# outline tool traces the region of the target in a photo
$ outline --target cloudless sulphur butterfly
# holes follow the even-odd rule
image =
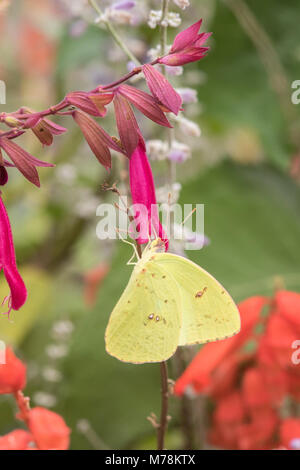
[[[177,255],[164,252],[164,244],[160,239],[156,239],[144,250],[142,258],[136,264],[126,288],[111,314],[105,335],[106,349],[109,354],[124,362],[137,363],[160,362],[168,359],[174,354],[178,346],[190,345],[223,339],[238,333],[240,329],[240,318],[238,310],[233,300],[221,284],[208,273],[190,260]]]

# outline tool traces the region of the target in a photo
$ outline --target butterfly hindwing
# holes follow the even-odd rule
[[[181,299],[182,326],[180,336],[179,345],[185,345],[199,343],[203,343],[229,337],[237,333],[240,329],[240,318],[238,310],[234,302],[228,293],[217,280],[213,278],[210,274],[191,261],[177,255],[164,253],[156,253],[154,263],[175,279],[178,285]]]
[[[178,287],[174,278],[167,273],[164,268],[157,265],[150,260],[143,262],[142,259],[135,268],[124,292],[112,313],[105,333],[106,349],[109,354],[124,362],[139,363],[164,361],[174,354],[178,346],[181,326],[180,299],[178,292]]]

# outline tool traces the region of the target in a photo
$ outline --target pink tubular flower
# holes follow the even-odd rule
[[[168,240],[165,235],[162,227],[160,223],[156,202],[155,189],[152,172],[146,153],[144,141],[140,138],[138,145],[132,154],[129,165],[130,184],[132,199],[135,209],[134,217],[140,221],[137,225],[137,230],[139,233],[139,237],[137,240],[139,244],[147,243],[152,234],[155,236],[159,236],[165,243],[166,249],[168,248]]]
[[[176,36],[170,51],[167,55],[163,57],[158,59],[158,62],[170,66],[179,66],[188,63],[197,61],[203,58],[206,54],[210,47],[203,47],[203,45],[212,33],[204,33],[198,34],[198,32],[202,23],[202,20],[200,20],[181,32]]]
[[[10,294],[4,301],[8,300],[8,305],[9,309],[7,313],[10,313],[11,309],[17,310],[26,302],[27,293],[25,285],[17,269],[15,257],[15,253],[12,234],[9,220],[7,212],[1,197],[0,198],[0,268],[3,269],[4,274],[10,288]]]
[[[175,90],[169,82],[159,71],[149,64],[145,64],[143,67],[143,72],[148,86],[152,94],[158,101],[162,105],[168,110],[173,112],[176,116],[181,108],[182,100],[179,94]]]

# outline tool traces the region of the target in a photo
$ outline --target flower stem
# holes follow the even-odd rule
[[[89,4],[93,7],[98,14],[100,18],[102,23],[105,24],[106,27],[119,47],[120,47],[130,60],[132,60],[135,64],[140,65],[141,65],[139,61],[135,56],[129,49],[120,36],[112,24],[107,18],[103,17],[103,13],[96,0],[89,0]]]
[[[168,422],[168,400],[169,396],[168,387],[168,376],[167,363],[168,362],[164,361],[160,363],[161,383],[161,409],[160,422],[157,429],[157,450],[163,450],[165,442],[165,436],[167,428]]]
[[[167,32],[168,26],[165,22],[168,14],[169,6],[169,0],[162,0],[162,13],[160,23],[160,46],[161,48],[160,55],[163,56],[166,54],[167,39]],[[170,160],[168,162],[168,173],[167,178],[169,186],[170,191],[172,191],[172,186],[176,179],[176,163]],[[169,151],[172,145],[173,137],[173,129],[168,129],[167,132],[168,147]],[[165,76],[165,66],[163,66],[163,73]]]

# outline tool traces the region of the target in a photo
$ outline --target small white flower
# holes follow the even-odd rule
[[[55,406],[57,402],[57,401],[56,397],[52,395],[45,392],[37,392],[33,395],[33,399],[36,405],[44,407],[51,408]]]
[[[75,166],[70,164],[62,164],[64,165],[59,165],[56,170],[56,175],[59,181],[63,184],[73,184],[77,176],[77,170]]]
[[[152,160],[163,160],[166,158],[168,150],[168,145],[167,143],[157,139],[153,139],[155,140],[151,140],[147,141],[146,145],[147,149],[147,153]]]
[[[50,344],[46,349],[46,352],[48,356],[52,359],[59,359],[66,356],[68,352],[68,348],[66,345],[62,344],[58,345],[54,344]]]
[[[180,183],[176,182],[172,185],[171,191],[169,186],[164,186],[157,189],[156,194],[157,199],[158,203],[167,203],[174,204],[178,201],[180,194],[181,189],[182,187]]]
[[[197,90],[190,88],[177,88],[176,90],[180,95],[182,99],[183,103],[189,104],[190,103],[196,103],[197,101]]]
[[[179,124],[180,129],[183,133],[184,134],[191,137],[200,137],[201,133],[200,127],[199,127],[197,123],[184,117],[180,116],[179,115],[176,119],[176,120]]]
[[[61,381],[62,379],[62,375],[60,371],[56,369],[49,367],[47,367],[42,370],[42,374],[45,380],[51,382],[56,383]]]
[[[169,160],[173,161],[177,163],[181,163],[185,161],[189,158],[191,157],[191,148],[187,145],[183,143],[175,141],[173,141],[170,149],[167,156]]]
[[[52,327],[52,335],[54,339],[63,340],[65,340],[69,338],[69,337],[72,333],[74,329],[74,326],[72,322],[68,320],[62,320],[54,323]]]
[[[183,10],[184,10],[188,7],[190,6],[190,1],[188,0],[173,0],[173,1],[177,6]]]
[[[161,10],[151,10],[149,14],[148,21],[148,25],[151,29],[155,29],[160,22],[161,22],[162,12]]]
[[[112,9],[108,9],[107,14],[109,20],[118,24],[123,24],[128,25],[132,24],[133,16],[131,12],[124,10]]]
[[[175,28],[179,26],[180,26],[182,20],[179,14],[174,12],[169,12],[166,19],[167,25]]]

